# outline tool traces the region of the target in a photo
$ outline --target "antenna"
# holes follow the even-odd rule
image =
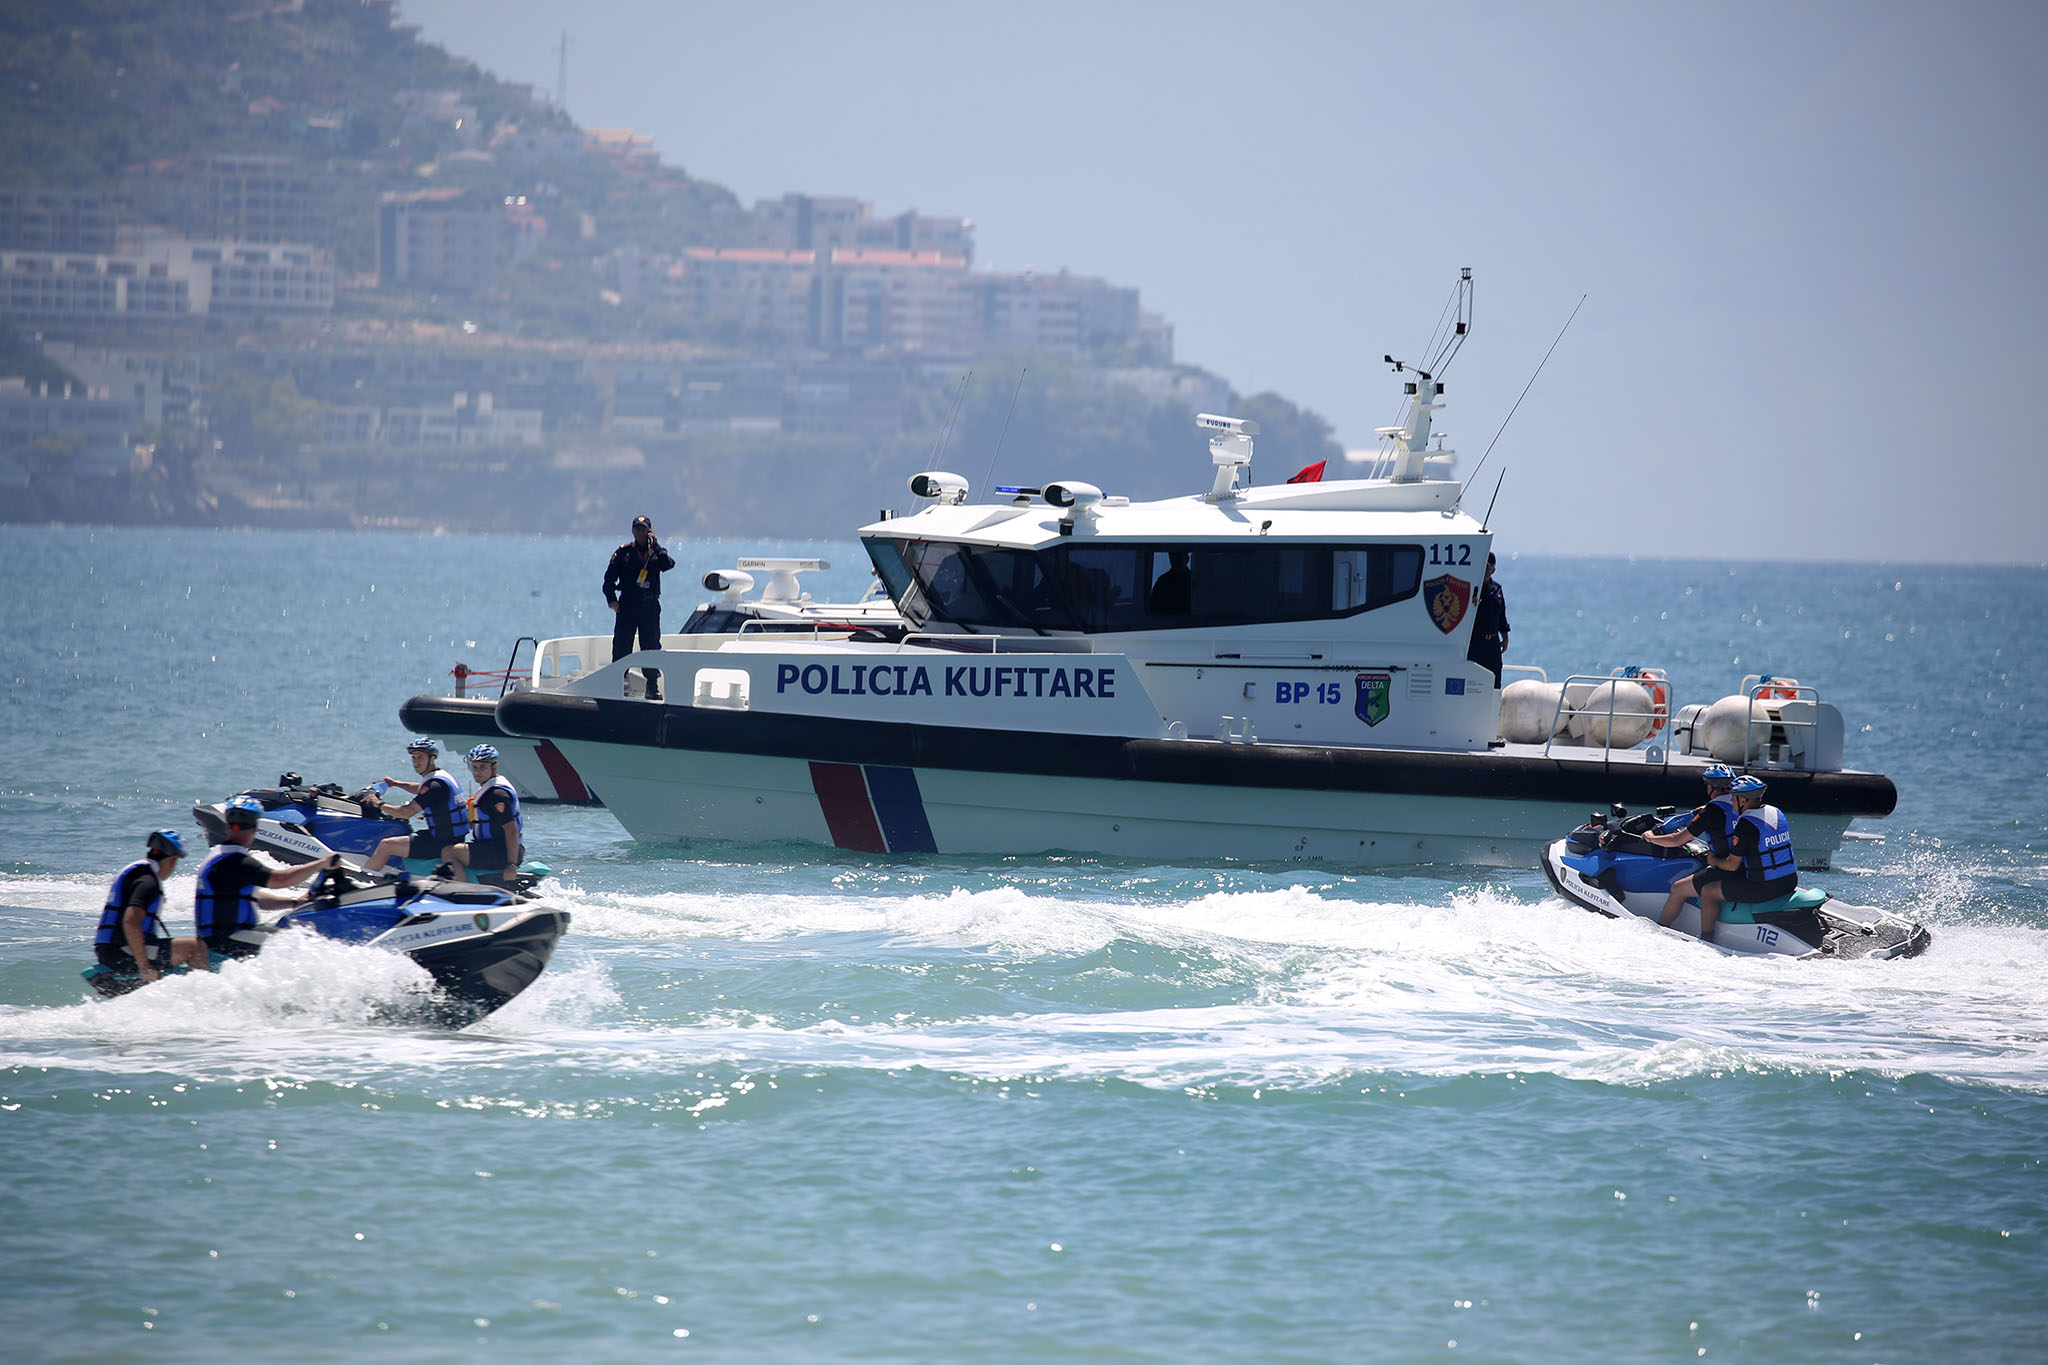
[[[928,460],[926,467],[927,471],[934,469],[938,461],[942,457],[961,406],[972,373],[971,369],[963,372],[959,386],[940,436]]]
[[[569,40],[566,28],[561,32],[558,49],[558,73],[555,102],[558,110],[566,113],[566,97],[568,62]]]
[[[1489,503],[1486,515],[1481,522],[1481,530],[1486,530],[1490,522],[1490,518],[1494,504],[1497,500],[1501,485],[1504,481],[1505,473],[1505,468],[1497,480],[1495,492]]]
[[[1018,397],[1028,372],[1028,365],[1021,370],[998,441],[992,454],[984,481],[985,488],[992,479],[996,461],[1005,440]]]
[[[1481,459],[1475,466],[1464,487],[1470,487],[1472,481],[1483,466],[1508,423],[1518,410],[1520,405],[1544,367],[1553,352],[1586,300],[1587,295],[1583,294],[1580,300],[1572,312],[1540,362],[1538,366],[1514,405],[1484,452]],[[1465,490],[1461,488],[1459,498],[1461,502]],[[1497,483],[1496,496],[1498,492]]]

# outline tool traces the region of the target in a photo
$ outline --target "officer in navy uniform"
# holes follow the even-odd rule
[[[224,812],[226,831],[223,843],[198,871],[194,907],[198,937],[210,951],[214,960],[252,956],[260,947],[234,938],[235,931],[257,927],[257,907],[279,908],[303,903],[303,896],[271,895],[273,889],[295,886],[319,872],[340,866],[340,856],[332,852],[324,859],[290,868],[278,868],[249,852],[263,809],[250,797],[238,797],[228,802]]]
[[[509,780],[498,774],[499,751],[493,744],[481,743],[466,754],[475,787],[467,802],[470,814],[469,840],[447,851],[448,861],[482,874],[494,873],[509,887],[516,877],[522,854],[523,824],[517,791]]]
[[[642,514],[632,520],[632,540],[615,549],[608,563],[602,586],[605,599],[616,616],[611,650],[614,661],[636,651],[634,640],[638,637],[638,650],[659,649],[661,644],[660,607],[660,573],[675,568],[673,559],[654,537],[650,518]],[[648,699],[660,700],[660,670],[644,669]]]
[[[1669,832],[1640,835],[1645,842],[1665,847],[1679,847],[1696,838],[1705,838],[1713,855],[1726,855],[1729,850],[1729,839],[1737,813],[1732,798],[1726,794],[1735,774],[1728,767],[1717,763],[1707,767],[1702,774],[1709,796],[1708,802],[1695,809],[1685,825]],[[1673,884],[1659,917],[1660,923],[1668,927],[1675,919],[1686,900],[1698,894],[1696,883],[1703,879],[1710,882],[1722,875],[1719,869],[1710,866]]]
[[[1505,608],[1504,595],[1494,575],[1496,556],[1489,552],[1483,582],[1479,592],[1471,641],[1468,651],[1468,660],[1488,669],[1494,675],[1496,691],[1501,687],[1504,654],[1510,630]]]
[[[124,868],[112,883],[95,934],[95,954],[98,962],[120,976],[139,976],[145,983],[157,980],[165,970],[208,967],[206,947],[197,938],[174,938],[166,931],[161,917],[164,881],[173,874],[185,851],[181,835],[163,828],[148,835],[145,858]]]
[[[1796,856],[1787,818],[1779,809],[1764,802],[1767,786],[1759,777],[1745,774],[1732,779],[1728,794],[1737,816],[1731,824],[1726,852],[1709,858],[1710,867],[1692,876],[1700,902],[1700,938],[1711,942],[1722,903],[1758,904],[1778,899],[1798,888]],[[1675,914],[1667,901],[1666,914],[1659,917],[1666,926]]]
[[[414,799],[396,807],[378,798],[372,802],[375,812],[385,818],[405,820],[416,814],[423,815],[428,828],[423,833],[392,836],[381,841],[364,867],[365,872],[379,873],[392,858],[444,861],[451,856],[450,851],[464,840],[470,822],[461,784],[454,777],[436,766],[442,745],[436,740],[421,735],[408,743],[407,750],[418,781],[384,777],[385,784],[414,794]]]

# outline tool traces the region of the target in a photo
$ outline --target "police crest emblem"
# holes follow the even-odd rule
[[[1363,672],[1356,675],[1355,713],[1369,728],[1386,719],[1390,711],[1391,674],[1384,672]]]
[[[1431,618],[1441,632],[1449,634],[1456,628],[1466,614],[1471,598],[1471,585],[1468,581],[1446,574],[1427,580],[1423,585],[1423,596]]]

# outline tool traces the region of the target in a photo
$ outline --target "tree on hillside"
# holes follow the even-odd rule
[[[306,448],[318,438],[322,403],[303,397],[290,375],[270,377],[233,369],[222,374],[210,390],[207,405],[208,425],[222,457],[232,466],[247,470],[269,469],[275,473],[303,474]]]

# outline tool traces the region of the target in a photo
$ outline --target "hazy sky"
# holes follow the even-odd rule
[[[1413,354],[1426,340],[1461,265],[1475,269],[1477,316],[1438,422],[1471,468],[1582,293],[1587,304],[1495,451],[1482,484],[1508,471],[1493,523],[1504,549],[1534,552],[2048,562],[2043,451],[2048,405],[2048,7],[2037,4],[1545,4],[819,3],[644,0],[402,0],[427,37],[505,77],[553,90],[558,35],[570,33],[569,112],[585,126],[628,125],[652,135],[668,163],[730,187],[747,203],[795,190],[974,218],[980,265],[1098,274],[1134,287],[1176,326],[1178,354],[1250,392],[1271,387],[1325,415],[1354,448],[1399,414],[1399,392],[1378,357]],[[1189,490],[1209,482],[1204,443],[1190,431]]]

